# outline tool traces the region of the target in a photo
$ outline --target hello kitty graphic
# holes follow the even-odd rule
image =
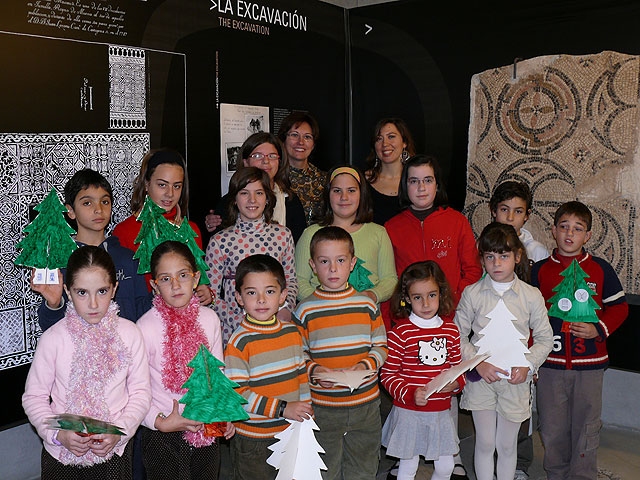
[[[434,337],[430,342],[423,341],[419,341],[419,359],[422,364],[432,366],[441,365],[445,363],[447,358],[447,349],[446,347],[447,339],[443,337],[443,338]]]

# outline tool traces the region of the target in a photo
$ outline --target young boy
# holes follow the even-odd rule
[[[374,376],[352,392],[349,388],[335,386],[330,382],[315,382],[313,374],[335,370],[356,370],[379,369],[387,358],[386,334],[382,318],[375,302],[361,294],[348,284],[349,275],[356,262],[352,238],[348,232],[339,227],[330,226],[318,230],[311,239],[309,262],[320,283],[313,294],[299,304],[292,318],[298,326],[303,338],[316,422],[321,430],[315,436],[326,453],[323,459],[327,467],[322,479],[375,480],[381,441],[381,424],[378,379]]]
[[[235,480],[274,480],[278,472],[265,461],[273,453],[267,448],[275,442],[274,436],[288,427],[287,419],[301,421],[313,414],[304,357],[302,340],[295,325],[279,321],[275,316],[287,297],[286,280],[282,265],[273,257],[266,255],[253,255],[242,260],[238,265],[235,276],[236,286],[235,296],[238,303],[246,312],[245,318],[229,339],[225,352],[226,376],[240,385],[237,391],[247,399],[246,409],[251,419],[235,423],[236,433],[231,442],[231,455]]]
[[[551,307],[550,299],[557,293],[552,290],[564,279],[561,274],[575,259],[588,276],[584,279],[595,295],[591,296],[602,309],[596,311],[599,323],[569,322],[569,332],[561,331],[563,319],[549,316],[554,335],[554,347],[540,371],[537,386],[537,404],[540,422],[540,430],[545,449],[543,465],[549,480],[576,478],[595,479],[597,475],[596,456],[601,425],[602,389],[604,369],[609,365],[605,339],[627,318],[628,308],[622,286],[613,269],[605,260],[590,255],[582,247],[591,237],[592,216],[587,206],[579,202],[571,201],[560,206],[555,214],[552,230],[557,246],[550,258],[534,264],[532,275],[532,284],[539,287],[547,303],[547,308]],[[574,303],[581,301],[577,290],[575,297],[568,299]]]
[[[523,226],[529,218],[532,210],[532,194],[527,184],[523,182],[507,181],[498,186],[491,197],[489,204],[490,209],[493,220],[500,223],[512,225],[526,249],[528,258],[532,264],[549,256],[547,249],[539,242],[535,240],[529,231],[523,228]]]
[[[120,308],[119,316],[136,322],[151,306],[151,295],[147,289],[143,275],[137,274],[138,262],[133,259],[134,252],[120,245],[116,236],[105,237],[105,230],[111,219],[112,205],[112,187],[103,175],[91,169],[84,169],[75,173],[64,187],[65,201],[69,218],[77,222],[77,233],[75,240],[78,246],[90,245],[101,247],[109,253],[115,264],[118,283],[115,299]],[[63,291],[63,275],[60,275],[59,285],[31,285],[32,290],[41,294],[44,299],[38,310],[40,328],[44,331],[63,318],[67,299]]]

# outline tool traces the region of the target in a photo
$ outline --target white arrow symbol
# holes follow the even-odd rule
[[[366,35],[371,32],[373,27],[367,24],[365,24],[366,30],[365,35]]]
[[[212,6],[211,5],[210,10],[214,10],[213,9],[217,8],[217,3],[213,0],[211,0]]]

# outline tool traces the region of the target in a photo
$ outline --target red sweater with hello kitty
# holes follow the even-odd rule
[[[410,318],[397,325],[388,333],[387,342],[389,350],[388,357],[381,370],[381,382],[394,399],[394,405],[411,410],[426,411],[442,411],[450,408],[452,393],[433,393],[425,406],[416,406],[415,401],[415,390],[425,385],[443,371],[460,363],[460,336],[457,326],[450,320],[443,320],[438,316],[425,320],[413,315]],[[459,391],[464,387],[464,375],[458,377]]]

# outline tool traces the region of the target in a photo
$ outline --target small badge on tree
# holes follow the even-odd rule
[[[577,322],[598,323],[599,320],[595,310],[602,309],[592,297],[596,294],[587,284],[585,279],[590,277],[580,266],[578,262],[574,259],[571,263],[568,268],[561,272],[563,279],[553,290],[556,293],[549,301],[552,305],[549,311],[549,315],[564,320],[561,331],[564,332],[569,332],[569,322]]]
[[[39,212],[33,221],[25,227],[24,231],[27,235],[15,246],[23,250],[13,262],[17,265],[32,267],[36,269],[33,280],[34,284],[58,284],[58,269],[66,267],[69,257],[74,250],[78,248],[71,235],[76,233],[68,224],[63,214],[68,210],[60,201],[54,187],[39,205],[33,208]]]

